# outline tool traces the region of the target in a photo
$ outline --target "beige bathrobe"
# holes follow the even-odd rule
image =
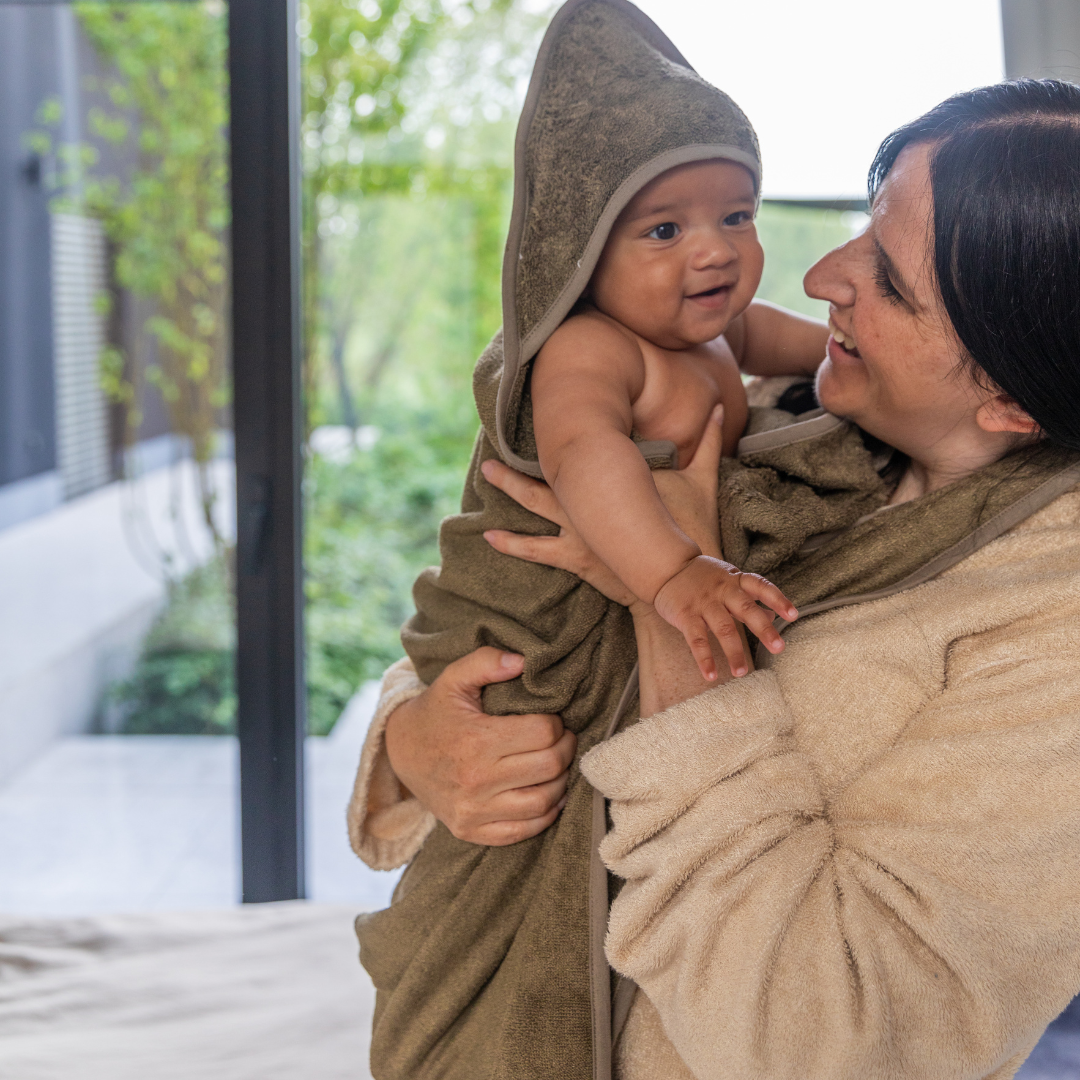
[[[606,948],[612,967],[639,986],[613,1055],[619,1080],[1002,1080],[1013,1075],[1047,1026],[1080,987],[1080,490],[1072,490],[928,582],[884,598],[826,611],[786,630],[787,649],[759,671],[639,722],[587,754],[582,772],[610,801],[611,828],[600,850],[608,867],[626,882],[611,908]],[[349,817],[352,844],[370,866],[400,865],[417,851],[434,821],[413,799],[403,802],[383,749],[384,721],[396,705],[422,690],[406,660],[387,672],[381,704],[365,747]]]

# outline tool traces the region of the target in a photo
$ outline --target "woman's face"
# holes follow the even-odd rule
[[[867,231],[825,256],[807,272],[804,283],[807,294],[830,302],[830,330],[826,357],[816,376],[819,403],[832,413],[851,419],[867,431],[919,461],[933,456],[936,447],[981,437],[975,414],[988,396],[957,363],[962,350],[940,301],[932,264],[932,206],[927,145],[904,148],[876,197]]]

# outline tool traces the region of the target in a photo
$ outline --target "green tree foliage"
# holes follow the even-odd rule
[[[438,525],[443,515],[458,509],[464,465],[457,433],[442,434],[418,413],[399,413],[400,427],[383,435],[374,447],[340,463],[319,455],[310,459],[307,472],[308,508],[306,548],[308,609],[308,730],[321,735],[330,729],[361,681],[380,677],[387,666],[402,655],[398,629],[412,611],[410,588],[420,568],[438,563]],[[391,418],[386,411],[379,417],[385,422]]]
[[[306,249],[308,417],[313,428],[336,423],[370,438],[342,455],[311,454],[307,462],[305,559],[308,600],[309,725],[313,731],[327,731],[361,678],[375,677],[402,653],[397,630],[412,609],[410,587],[420,569],[438,561],[437,524],[456,510],[477,422],[470,392],[473,361],[501,322],[501,259],[511,199],[513,134],[534,53],[548,17],[513,0],[445,5],[406,45],[383,45],[374,31],[354,40],[362,52],[409,59],[389,75],[374,62],[365,77],[363,61],[336,69],[350,74],[334,88],[335,69],[316,63],[326,52],[315,0],[303,8],[306,101],[305,128]],[[407,28],[399,8],[387,24],[399,35]],[[330,7],[343,26],[350,25],[336,3]]]
[[[825,302],[808,297],[802,287],[803,278],[809,267],[826,253],[850,239],[854,229],[861,227],[863,215],[780,205],[763,204],[757,216],[757,231],[766,255],[764,271],[757,295],[780,305],[820,319],[827,318],[828,306]]]
[[[404,110],[400,97],[401,74],[441,21],[441,9],[427,0],[361,0],[347,4],[337,0],[310,0],[301,4],[298,31],[303,58],[302,100],[303,208],[302,227],[305,342],[304,384],[309,405],[317,398],[319,343],[326,334],[347,424],[357,426],[342,358],[350,311],[342,282],[322,279],[323,258],[321,252],[320,209],[335,206],[338,198],[350,194],[409,190],[410,170],[407,163],[392,160],[374,161],[365,152],[365,141],[398,129]]]
[[[476,427],[470,377],[474,360],[501,321],[500,267],[511,196],[513,134],[534,53],[550,12],[526,8],[525,0],[308,0],[301,4],[303,217],[306,409],[311,437],[304,481],[309,727],[315,734],[329,731],[354,690],[402,654],[398,627],[412,611],[410,587],[421,568],[438,562],[437,523],[456,509]],[[131,731],[225,731],[232,725],[231,644],[210,632],[215,595],[225,596],[225,577],[207,569],[175,588],[137,674],[118,694]],[[841,216],[765,205],[758,220],[767,260],[760,296],[817,315],[822,305],[803,296],[800,278],[811,262],[851,234]],[[139,58],[145,37],[135,34],[134,59],[124,58],[123,35],[147,24],[100,17],[118,67],[139,87],[153,65]],[[130,138],[143,98],[130,89],[115,99],[113,123]],[[222,31],[212,12],[190,5],[192,42]],[[224,116],[207,107],[207,122],[190,144],[209,148]],[[146,232],[150,246],[169,260],[169,244],[186,244],[154,226]],[[116,236],[136,241],[138,208],[132,203],[129,232],[114,225]],[[147,280],[156,259],[147,253],[129,280]],[[157,41],[179,55],[188,47],[163,31]],[[177,133],[186,107],[177,102]],[[150,94],[148,116],[160,99]]]
[[[127,406],[128,432],[133,437],[140,424],[141,380],[157,385],[168,410],[172,431],[189,439],[199,475],[205,523],[223,555],[227,546],[213,514],[217,494],[210,469],[222,410],[229,402],[227,305],[228,147],[227,40],[223,4],[123,3],[76,3],[75,9],[86,36],[115,75],[95,89],[102,102],[89,110],[90,129],[109,160],[95,146],[84,149],[81,170],[70,181],[68,197],[102,220],[115,253],[114,272],[117,284],[155,303],[147,328],[158,341],[158,363],[142,367],[112,347],[103,358],[103,377],[114,398]]]
[[[437,522],[456,506],[475,425],[469,377],[474,357],[500,322],[499,273],[510,196],[513,126],[545,16],[526,12],[518,0],[309,0],[301,6],[304,299],[307,409],[311,425],[340,422],[378,435],[374,445],[338,458],[310,455],[305,489],[310,727],[327,732],[361,680],[375,676],[401,653],[397,630],[411,608],[410,586],[419,569],[437,560]],[[80,7],[90,38],[119,73],[109,103],[93,120],[96,136],[112,145],[140,144],[140,170],[130,186],[113,180],[93,161],[89,189],[120,250],[132,244],[132,268],[122,283],[156,299],[167,318],[165,279],[153,278],[154,260],[174,268],[189,239],[157,228],[151,208],[137,197],[169,170],[165,155],[188,148],[196,157],[224,136],[225,85],[219,78],[217,109],[204,102],[199,128],[174,141],[192,115],[153,72],[167,59],[182,75],[208,88],[207,71],[194,65],[208,39],[224,35],[219,11],[202,5],[146,4],[147,18],[128,18],[125,4]],[[196,576],[172,588],[169,605],[148,641],[141,668],[116,694],[129,730],[227,731],[234,700],[226,645],[207,635],[205,594],[225,588],[223,577]],[[220,238],[188,216],[176,228]],[[225,176],[202,176],[225,199]],[[167,214],[178,200],[162,190],[159,208]],[[168,22],[173,9],[191,20]],[[155,324],[163,345],[173,339]]]
[[[379,381],[413,313],[415,302],[406,288],[380,314],[381,333],[367,360],[367,372],[347,373],[348,338],[360,322],[358,307],[365,295],[352,276],[358,262],[371,252],[353,225],[379,213],[372,200],[405,198],[420,206],[434,199],[469,228],[470,271],[458,281],[467,293],[460,306],[470,320],[468,352],[476,354],[501,322],[499,275],[511,181],[513,127],[532,57],[547,17],[527,12],[520,0],[345,0],[309,0],[301,5],[300,36],[303,55],[303,128],[306,351],[305,382],[310,426],[338,419],[354,427],[359,417],[353,397]]]

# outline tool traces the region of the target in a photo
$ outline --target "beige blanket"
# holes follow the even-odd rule
[[[0,916],[0,1079],[5,1080],[368,1080],[368,1048],[374,992],[357,961],[352,908],[291,902],[194,913],[108,916],[74,919],[40,919]]]

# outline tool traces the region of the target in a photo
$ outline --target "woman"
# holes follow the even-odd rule
[[[787,650],[747,678],[707,691],[680,637],[645,607],[634,605],[644,719],[590,752],[580,768],[610,802],[611,827],[600,854],[624,885],[611,906],[606,947],[612,966],[641,990],[615,996],[630,1012],[615,1050],[615,1074],[629,1080],[681,1077],[1009,1078],[1080,985],[1080,472],[1080,87],[1021,81],[959,95],[888,137],[871,168],[872,219],[868,231],[820,261],[806,276],[807,292],[829,302],[834,331],[815,386],[821,404],[904,456],[886,508],[785,560],[786,573],[829,572],[829,551],[860,555],[851,537],[892,536],[896,561],[927,532],[946,531],[965,497],[979,525],[911,574],[861,595],[834,588],[786,632]],[[544,831],[558,815],[575,747],[555,717],[487,718],[479,707],[481,686],[516,677],[522,660],[483,648],[450,667],[427,690],[401,668],[389,682],[360,774],[366,813],[354,815],[354,840],[364,852],[380,836],[400,841],[426,809],[465,841],[504,845]],[[488,537],[504,553],[573,570],[618,601],[621,590],[572,535],[543,487],[492,462],[488,479],[562,528],[559,538]],[[712,506],[716,432],[687,471],[664,477],[669,508],[704,549],[720,553]],[[1014,482],[1027,488],[988,517],[982,511]]]

